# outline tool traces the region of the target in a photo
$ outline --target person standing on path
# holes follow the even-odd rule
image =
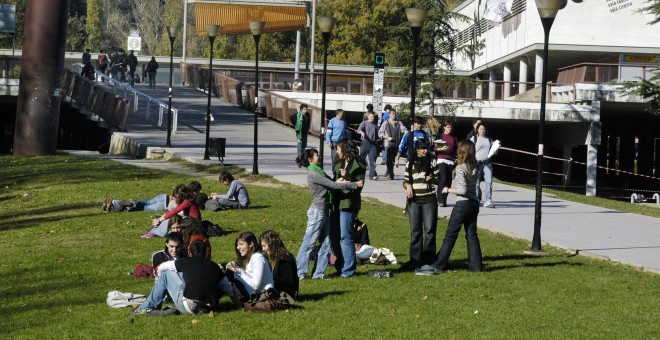
[[[385,177],[394,180],[394,163],[398,149],[400,143],[404,134],[407,132],[406,128],[399,122],[395,111],[392,107],[392,114],[389,114],[388,120],[382,124],[379,130],[379,136],[383,141],[384,151],[387,157],[383,157],[386,163],[386,170]]]
[[[379,140],[378,135],[378,128],[375,114],[373,112],[368,114],[367,119],[362,122],[356,131],[362,136],[362,143],[360,149],[360,156],[369,167],[369,178],[372,180],[379,180],[376,171],[376,159],[378,152],[378,144]]]
[[[484,181],[484,190],[485,194],[483,206],[487,208],[494,208],[495,205],[492,201],[492,183],[493,173],[492,162],[489,156],[490,150],[493,146],[493,142],[491,138],[486,136],[486,128],[484,124],[479,124],[477,128],[477,135],[473,136],[471,141],[475,144],[475,153],[478,169],[478,174],[476,186],[478,199],[481,200],[482,196],[482,192],[480,188],[480,180],[483,175]]]
[[[331,149],[331,160],[334,167],[336,160],[337,145],[339,141],[348,140],[348,134],[347,124],[344,118],[344,114],[343,110],[339,109],[336,112],[336,116],[329,121],[327,127],[326,136],[326,140]],[[321,159],[321,164],[323,161]]]
[[[303,154],[306,148],[307,144],[307,140],[310,124],[310,117],[308,111],[308,104],[301,104],[298,111],[290,116],[289,118],[292,124],[294,125],[297,139],[297,155],[296,162],[300,165],[300,161],[303,157]]]
[[[135,73],[137,69],[138,63],[137,57],[134,54],[134,50],[130,50],[129,54],[127,57],[128,73],[130,86],[134,86],[135,80]]]

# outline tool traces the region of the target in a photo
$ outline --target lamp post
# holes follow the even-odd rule
[[[325,106],[326,100],[326,91],[327,69],[327,52],[331,33],[336,23],[336,18],[323,16],[316,19],[322,33],[324,50],[324,62],[322,78],[322,100],[320,125],[319,156],[320,166],[323,167],[324,135],[325,130],[326,112]]]
[[[171,141],[172,119],[172,109],[171,111],[172,103],[173,69],[173,50],[174,42],[176,38],[178,31],[177,26],[166,26],[167,30],[170,41],[171,48],[170,59],[170,75],[169,79],[168,102],[168,123],[167,132],[166,147],[171,147]]]
[[[210,44],[209,72],[208,81],[208,97],[206,119],[206,132],[205,145],[204,160],[210,160],[209,154],[210,132],[211,110],[211,97],[212,75],[213,46],[214,41],[219,29],[219,25],[212,24],[208,24],[206,27]]]
[[[253,36],[255,43],[255,89],[254,122],[254,135],[253,166],[252,175],[258,175],[258,119],[258,92],[259,70],[258,61],[259,63],[259,43],[261,35],[263,32],[266,23],[263,21],[250,21],[249,26]]]
[[[416,86],[416,81],[417,71],[416,67],[419,41],[419,35],[427,17],[427,10],[418,8],[407,8],[405,9],[408,22],[409,22],[413,37],[413,49],[412,72],[411,95],[410,111],[411,113],[412,125],[408,137],[408,153],[407,158],[413,158],[411,156],[415,154],[413,146],[414,132],[415,108]],[[408,159],[408,173],[412,175],[412,160]],[[410,180],[412,184],[412,176]]]
[[[544,43],[543,60],[542,77],[541,102],[539,124],[539,139],[537,165],[536,192],[535,203],[534,226],[534,230],[531,249],[528,253],[539,254],[543,254],[541,243],[541,218],[542,214],[541,210],[542,198],[542,167],[544,156],[544,132],[545,118],[546,96],[546,89],[548,62],[548,43],[550,30],[563,0],[536,0],[536,4],[543,27],[544,31]]]

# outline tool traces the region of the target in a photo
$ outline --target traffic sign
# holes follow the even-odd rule
[[[141,37],[129,36],[127,42],[128,50],[140,51],[141,49]]]

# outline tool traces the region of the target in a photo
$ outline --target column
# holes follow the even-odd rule
[[[535,66],[535,75],[534,79],[535,83],[534,87],[540,87],[541,85],[542,80],[543,64],[543,57],[542,55],[543,51],[537,51],[536,53]]]
[[[520,59],[519,64],[519,93],[521,94],[527,91],[527,77],[528,67],[527,63],[524,59]]]
[[[511,95],[511,64],[507,64],[509,63],[503,65],[503,81],[504,79],[503,88],[503,98],[501,99],[505,100],[508,99]]]
[[[479,80],[481,80],[481,78],[478,74],[475,79],[476,79],[477,83],[475,91],[475,99],[483,99],[483,83]]]
[[[490,69],[489,78],[490,82],[488,87],[489,91],[489,100],[496,100],[496,97],[497,83],[494,81],[497,80],[497,76],[496,69]]]

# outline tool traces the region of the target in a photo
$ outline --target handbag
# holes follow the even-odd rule
[[[250,299],[243,304],[243,310],[247,312],[262,312],[269,313],[275,311],[280,308],[279,295],[273,288],[264,291],[254,292],[250,295]]]

